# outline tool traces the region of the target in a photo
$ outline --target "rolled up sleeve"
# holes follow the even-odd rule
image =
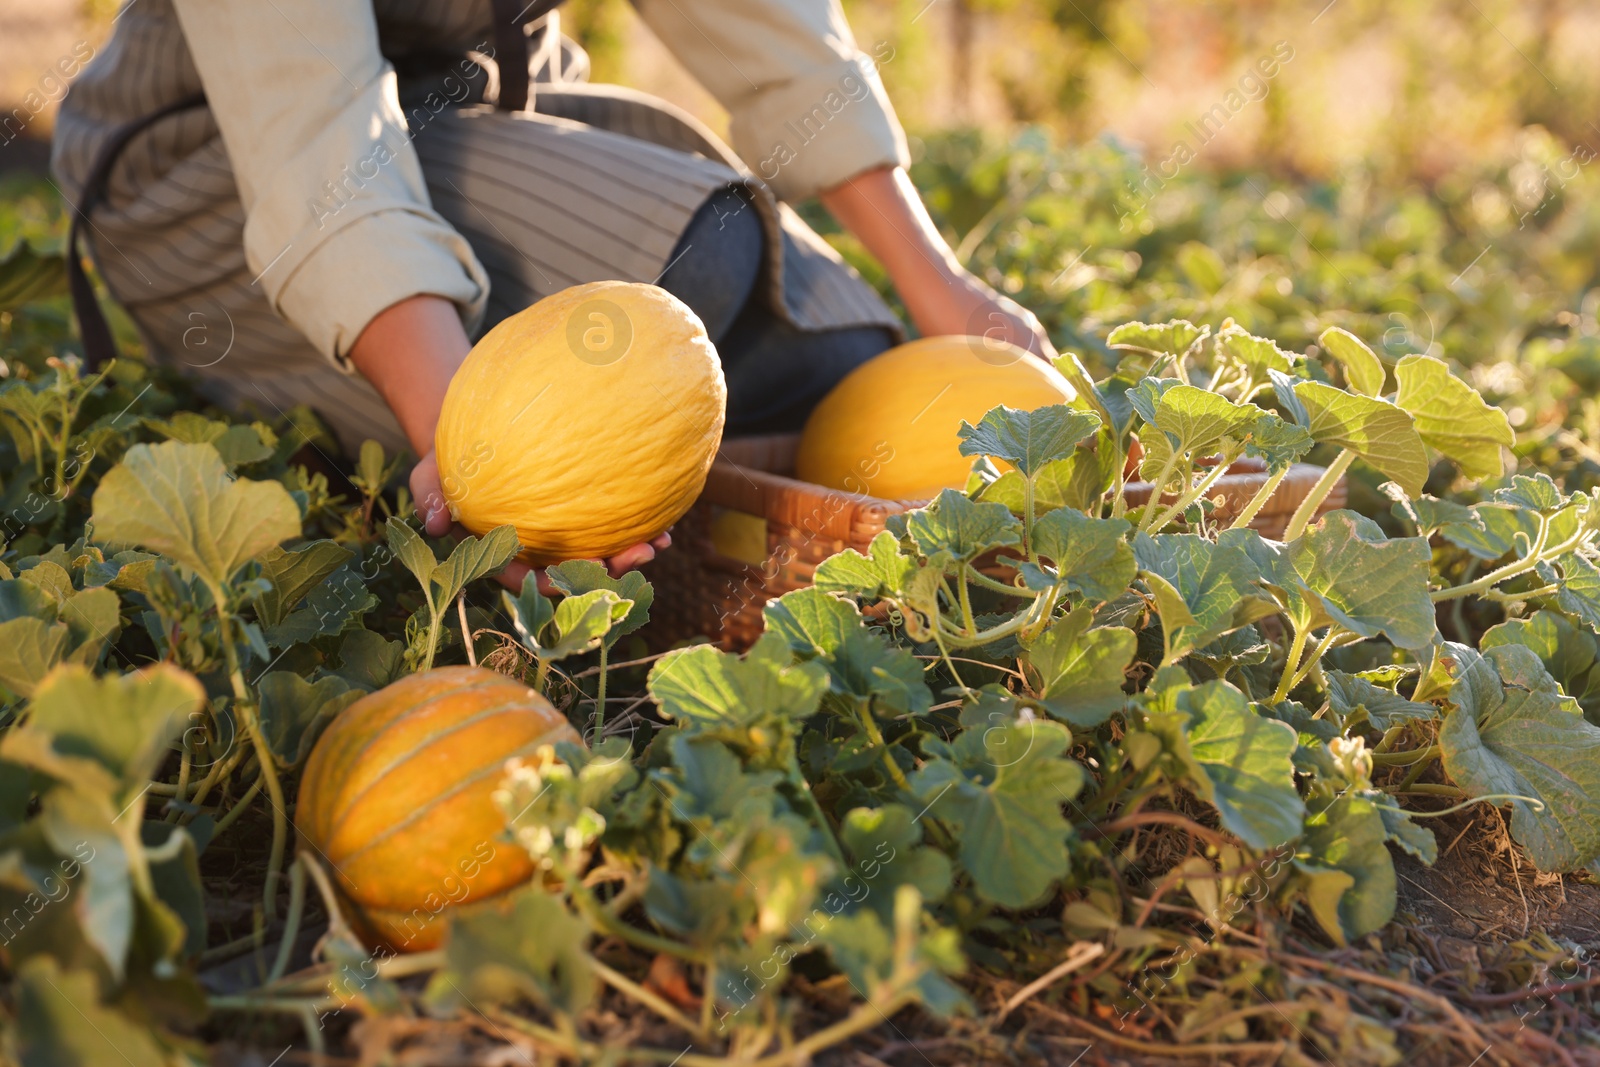
[[[381,56],[371,5],[367,0],[272,0],[264,5],[202,0],[174,0],[178,14],[230,158],[246,214],[244,239],[247,263],[270,305],[331,359],[343,364],[351,345],[375,314],[409,296],[432,294],[454,301],[469,332],[481,321],[488,291],[488,277],[465,240],[433,210],[398,99],[395,72]]]
[[[876,68],[893,52],[870,55],[859,48],[837,0],[634,0],[643,20],[730,113],[730,138],[741,159],[784,200],[800,200],[837,185],[865,171],[909,162],[905,138]]]

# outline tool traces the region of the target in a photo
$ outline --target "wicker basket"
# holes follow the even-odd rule
[[[726,439],[698,501],[673,529],[674,545],[646,570],[657,589],[651,634],[662,646],[703,638],[731,651],[747,649],[762,632],[765,602],[810,584],[817,563],[849,547],[864,552],[891,515],[920,506],[924,501],[894,501],[825,488],[791,478],[799,435],[793,434]],[[1320,466],[1296,464],[1251,524],[1268,537],[1281,535],[1291,515],[1324,471]],[[1244,506],[1268,477],[1260,464],[1243,461],[1218,480],[1210,495],[1226,498],[1221,513]],[[1319,509],[1319,513],[1344,506],[1347,489],[1342,478]],[[1130,483],[1125,494],[1130,504],[1147,502],[1152,488],[1146,483]]]

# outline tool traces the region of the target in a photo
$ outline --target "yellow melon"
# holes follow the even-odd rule
[[[983,338],[933,336],[890,349],[852,371],[819,404],[804,427],[797,454],[796,475],[799,479],[833,488],[896,500],[925,500],[945,488],[963,488],[975,457],[961,456],[958,430],[963,420],[976,425],[991,408],[1001,405],[1026,410],[1074,401],[1076,392],[1059,372],[1017,347]]]
[[[331,869],[330,878],[348,906],[349,916],[365,938],[403,952],[436,947],[443,932],[442,916],[453,906],[494,896],[527,881],[535,870],[525,851],[502,836],[506,821],[491,796],[502,780],[505,762],[561,740],[579,742],[579,736],[557,709],[532,689],[485,668],[456,666],[411,675],[350,705],[328,726],[311,753],[299,789],[294,823],[303,841]]]
[[[683,303],[656,285],[599,281],[563,290],[502,321],[476,344],[447,389],[434,444],[445,499],[458,522],[478,535],[505,523],[516,527],[525,563],[541,565],[573,558],[603,558],[660,534],[686,511],[698,495],[722,437],[727,392],[718,356],[697,316]]]

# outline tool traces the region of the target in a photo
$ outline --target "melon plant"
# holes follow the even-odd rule
[[[1245,1020],[1209,1044],[1315,1054],[1356,1045],[1391,1063],[1407,1017],[1465,1047],[1444,995],[1385,969],[1382,979],[1413,1013],[1376,1022],[1308,1000],[1306,974],[1359,983],[1353,963],[1297,963],[1309,938],[1351,960],[1396,910],[1395,849],[1430,863],[1441,849],[1429,821],[1465,804],[1502,810],[1521,864],[1574,876],[1600,862],[1600,747],[1590,667],[1599,621],[1600,502],[1593,493],[1511,466],[1506,419],[1439,359],[1380,357],[1354,336],[1328,332],[1299,353],[1238,325],[1128,323],[1105,339],[1117,362],[1096,378],[1067,356],[1072,395],[947,423],[967,474],[872,543],[819,563],[813,586],[767,604],[765,635],[738,656],[704,645],[648,652],[649,579],[570,561],[503,599],[481,582],[523,549],[510,523],[452,543],[430,543],[406,520],[409,502],[385,492],[399,465],[366,448],[342,503],[327,480],[289,457],[317,428],[301,414],[291,430],[176,413],[118,431],[119,412],[165,386],[138,367],[84,380],[69,361],[4,386],[7,407],[43,421],[25,440],[38,477],[87,455],[93,495],[54,498],[0,574],[0,915],[28,914],[7,938],[6,1040],[30,1062],[178,1061],[202,1007],[229,1033],[265,1014],[303,1028],[293,1039],[319,1049],[342,1015],[449,1017],[574,1060],[797,1067],[915,1004],[930,1019],[982,1011],[1007,1042],[1054,1019],[1174,1041],[1199,1012]],[[1331,470],[1278,541],[1213,503],[1217,472],[1247,457],[1273,478],[1307,457]],[[253,914],[207,907],[200,871],[222,867],[230,848],[244,856]],[[410,932],[384,923],[444,900],[437,947],[391,959]],[[230,955],[254,957],[249,990],[203,988],[197,975]],[[1314,517],[1341,471],[1365,506]],[[297,934],[326,922],[312,966],[291,974]],[[1158,490],[1143,505],[1128,501],[1129,460]],[[73,904],[27,904],[66,879]],[[1262,994],[1294,1014],[1292,1027],[1258,1010]]]

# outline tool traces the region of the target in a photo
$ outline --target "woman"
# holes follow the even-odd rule
[[[58,120],[53,162],[101,273],[159,358],[192,367],[216,402],[278,410],[309,403],[349,445],[370,437],[421,456],[410,482],[430,534],[450,527],[431,447],[447,382],[477,336],[500,319],[567,285],[608,278],[658,283],[696,310],[718,348],[729,385],[728,432],[792,429],[841,376],[901,338],[894,314],[785,204],[814,196],[882,263],[921,334],[998,334],[1043,355],[1050,347],[1033,316],[961,268],[905,176],[906,144],[871,58],[857,47],[837,0],[636,0],[642,19],[730,112],[732,149],[674,106],[630,90],[586,84],[587,58],[543,16],[507,0],[129,0],[117,18],[112,39],[69,92]],[[617,571],[650,560],[665,537],[610,560]],[[562,413],[546,412],[555,433]]]

